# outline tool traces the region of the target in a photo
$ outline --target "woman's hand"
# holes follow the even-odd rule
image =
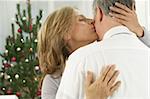
[[[111,7],[110,8],[111,12],[108,14],[116,19],[115,20],[129,28],[132,32],[137,33],[135,34],[139,37],[142,37],[144,34],[144,30],[140,24],[139,24],[136,12],[135,11],[135,3],[133,4],[132,9],[132,10],[130,9],[126,6],[119,3],[115,3],[115,6]]]
[[[104,69],[102,71],[99,78],[95,81],[93,81],[93,73],[88,71],[85,83],[85,87],[86,99],[106,99],[110,96],[117,90],[121,83],[122,82],[118,81],[116,83],[116,80],[119,74],[119,71],[115,70],[115,65],[112,65],[108,66]]]

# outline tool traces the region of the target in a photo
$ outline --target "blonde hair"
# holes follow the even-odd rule
[[[65,65],[65,63],[69,55],[69,53],[66,47],[67,47],[67,45],[64,40],[64,36],[69,33],[74,19],[75,13],[74,9],[70,7],[64,7],[58,10],[57,10],[48,16],[46,20],[42,26],[38,34],[38,55],[40,67],[42,71],[46,74],[55,74],[55,73],[60,76],[61,76],[62,73]],[[57,72],[58,71],[60,72]]]

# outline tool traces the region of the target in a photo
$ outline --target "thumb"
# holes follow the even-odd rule
[[[85,83],[85,86],[86,88],[90,86],[93,82],[93,73],[89,71],[88,70],[87,75]]]

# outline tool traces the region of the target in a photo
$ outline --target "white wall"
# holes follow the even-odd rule
[[[35,16],[38,12],[39,9],[43,9],[44,13],[43,19],[41,20],[45,20],[46,16],[50,13],[54,11],[55,9],[66,5],[70,5],[74,7],[79,8],[84,15],[91,18],[93,17],[92,10],[92,1],[94,0],[31,0],[32,6],[32,15]],[[12,19],[13,18],[15,17],[16,9],[16,3],[20,2],[21,3],[21,7],[26,8],[25,0],[0,0],[0,34],[0,53],[4,51],[5,41],[6,37],[10,34],[11,34],[11,23],[13,22]],[[150,1],[148,0],[136,0],[137,16],[138,14],[139,21],[142,26],[144,26],[150,30],[150,18],[149,20],[150,14]],[[19,27],[16,27],[16,31],[17,29]],[[1,62],[1,57],[0,59],[0,64]],[[1,63],[0,65],[1,67]]]
[[[150,16],[149,12],[149,8],[150,4],[149,5],[149,0],[136,0],[136,10],[140,24],[144,26],[149,29],[150,28],[149,19],[148,19]]]
[[[148,11],[148,28],[150,31],[150,0],[148,0],[148,5],[147,3],[148,9],[147,7]]]

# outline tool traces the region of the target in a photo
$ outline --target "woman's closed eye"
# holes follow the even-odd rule
[[[82,15],[79,15],[79,21],[85,21],[86,23],[87,19],[87,18]]]
[[[79,21],[85,21],[86,23],[87,19],[85,18],[80,18]]]

